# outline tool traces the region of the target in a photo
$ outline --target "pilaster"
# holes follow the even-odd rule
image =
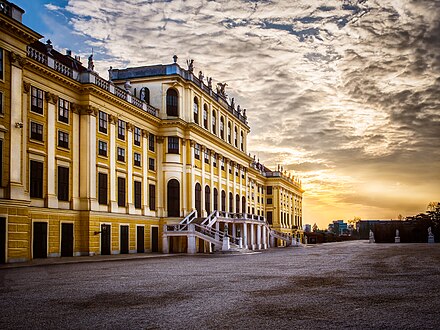
[[[72,151],[72,209],[76,210],[80,209],[79,196],[80,198],[79,187],[79,173],[80,151],[80,127],[79,123],[80,119],[79,116],[80,112],[77,104],[71,104],[72,116],[72,135],[71,139],[72,143],[71,145]]]
[[[128,212],[130,214],[135,214],[135,207],[133,201],[134,192],[133,187],[133,135],[134,125],[127,122],[126,127],[127,125],[127,183],[127,190]]]
[[[110,164],[109,173],[109,179],[110,201],[110,212],[117,212],[118,208],[116,197],[117,182],[116,173],[116,126],[118,119],[115,115],[108,115],[109,131],[108,129],[109,139],[109,160]]]
[[[164,184],[163,165],[164,149],[164,137],[158,136],[157,137],[157,157],[156,162],[157,162],[156,166],[157,178],[157,193],[158,211],[158,215],[161,217],[165,216],[164,215],[164,191],[165,193]]]
[[[46,172],[47,187],[46,206],[49,208],[58,208],[58,201],[56,191],[56,185],[55,181],[56,177],[55,152],[56,146],[55,144],[57,140],[55,123],[56,119],[56,105],[58,101],[58,96],[46,91],[45,96],[47,103],[47,174]]]
[[[187,148],[186,139],[182,139],[182,178],[181,193],[180,193],[182,201],[183,209],[183,216],[186,216],[187,212],[187,203],[188,195],[186,192],[188,191],[187,180]],[[190,99],[193,100],[193,98]]]
[[[149,192],[148,171],[148,133],[146,130],[142,130],[142,162],[143,184],[143,192],[142,196],[143,200],[142,204],[143,206],[143,215],[145,215],[149,214],[150,210],[149,205],[149,195],[148,197]],[[168,242],[167,238],[165,236],[165,238]],[[163,249],[165,250],[165,246]],[[165,252],[163,253],[167,253],[169,252]]]

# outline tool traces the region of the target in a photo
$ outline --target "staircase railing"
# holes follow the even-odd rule
[[[219,216],[219,211],[214,211],[200,224],[202,225],[206,225],[208,227],[212,227],[215,222],[217,221],[217,217]]]
[[[196,217],[197,219],[197,210],[194,210],[186,216],[180,223],[181,224],[188,224],[192,222]]]

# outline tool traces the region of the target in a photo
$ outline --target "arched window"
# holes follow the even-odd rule
[[[229,195],[229,212],[232,213],[233,211],[233,200],[234,200],[232,192],[230,192]]]
[[[208,129],[208,108],[207,104],[204,104],[203,115],[203,125],[205,129]]]
[[[140,98],[141,100],[147,102],[145,103],[150,104],[150,92],[148,88],[147,87],[143,87],[140,92]]]
[[[199,124],[199,105],[198,98],[196,97],[194,97],[193,111],[194,121],[197,124]]]
[[[224,121],[223,117],[221,117],[220,122],[220,135],[221,139],[224,139]]]
[[[240,197],[237,193],[236,195],[236,201],[235,205],[236,209],[236,213],[240,213]]]
[[[245,213],[246,211],[246,200],[245,196],[242,196],[242,212]]]
[[[241,151],[244,151],[244,136],[242,130],[240,133],[240,139]]]
[[[208,214],[212,213],[211,212],[210,207],[210,187],[207,185],[205,188],[205,209]]]
[[[221,195],[221,209],[224,213],[226,210],[226,194],[224,190],[222,190]]]
[[[238,138],[237,129],[235,126],[234,131],[234,143],[235,147],[238,147]]]
[[[201,185],[198,183],[196,183],[195,188],[195,205],[197,212],[198,217],[201,217]]]
[[[179,217],[180,215],[180,186],[179,181],[175,179],[172,179],[168,181],[167,188],[167,196],[168,216],[171,217]]]
[[[227,133],[228,139],[228,143],[231,143],[231,132],[232,134],[231,129],[231,124],[232,123],[228,122]]]
[[[177,117],[178,115],[178,94],[176,90],[171,88],[167,90],[166,101],[166,107],[167,115],[169,116],[173,116]]]
[[[219,210],[218,207],[218,191],[215,187],[213,191],[213,196],[214,202],[213,211],[217,211]]]
[[[212,111],[212,132],[213,134],[217,134],[216,129],[216,116],[215,111]]]

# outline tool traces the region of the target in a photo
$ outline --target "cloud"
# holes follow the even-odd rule
[[[52,11],[64,11],[71,17],[70,23],[75,33],[89,40],[87,47],[93,46],[96,53],[96,67],[104,73],[110,65],[135,66],[171,62],[174,54],[178,54],[181,65],[189,58],[195,58],[196,70],[202,70],[206,76],[229,83],[227,92],[247,111],[252,132],[249,148],[269,167],[280,163],[290,170],[303,171],[303,181],[310,199],[309,210],[321,210],[322,221],[329,221],[330,215],[340,218],[350,213],[349,207],[358,201],[365,213],[375,217],[379,214],[389,214],[390,210],[404,204],[412,206],[404,210],[415,213],[424,210],[416,208],[422,198],[433,199],[440,195],[439,185],[419,184],[429,176],[437,178],[440,171],[440,43],[440,0],[385,0],[271,1],[242,1],[238,0],[208,1],[197,0],[181,1],[125,1],[71,0],[61,9],[49,4],[45,7]],[[393,172],[404,177],[405,187],[421,185],[426,191],[407,192],[419,202],[409,204],[407,199],[394,199],[391,190],[388,197],[375,202],[365,202],[367,194],[373,194],[368,185],[369,180],[391,184]],[[335,212],[323,211],[320,205],[327,205]]]

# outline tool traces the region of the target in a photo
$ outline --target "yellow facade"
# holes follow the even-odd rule
[[[263,218],[271,211],[270,225],[283,233],[300,234],[302,223],[302,188],[298,181],[279,171],[270,171],[247,154],[247,136],[250,131],[245,113],[228,102],[224,95],[213,90],[177,64],[110,71],[110,80],[103,79],[91,67],[85,68],[79,60],[59,53],[48,42],[44,44],[38,41],[42,36],[20,23],[21,9],[10,3],[9,12],[0,13],[1,26],[0,47],[2,58],[0,133],[1,146],[0,227],[4,243],[2,262],[24,261],[39,257],[73,256],[161,251],[163,224],[178,222],[195,209],[200,217],[206,217],[215,209],[229,212],[254,214]],[[178,237],[176,245],[185,246]],[[269,186],[273,193],[266,193]]]

